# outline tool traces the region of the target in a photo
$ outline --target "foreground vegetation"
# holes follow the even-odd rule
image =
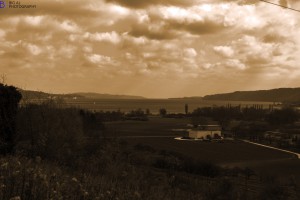
[[[18,107],[19,96],[15,88],[1,85],[1,92],[6,91],[5,95],[0,95],[0,109],[1,113],[0,134],[2,154],[0,160],[0,199],[6,200],[33,199],[76,199],[80,200],[91,199],[102,199],[106,200],[117,199],[208,199],[295,199],[299,198],[299,183],[292,179],[284,181],[271,176],[260,175],[248,168],[239,168],[227,169],[202,160],[198,160],[170,151],[156,149],[150,146],[142,144],[129,145],[125,140],[109,137],[101,116],[110,116],[110,114],[98,114],[73,108],[64,108],[57,102],[49,101],[38,104],[28,104]],[[132,117],[141,112],[132,112]],[[10,101],[12,97],[16,101]]]
[[[33,158],[14,156],[5,156],[0,159],[0,170],[1,182],[0,199],[11,199],[125,199],[239,199],[243,198],[250,199],[295,199],[299,198],[299,185],[291,180],[290,183],[280,181],[273,177],[255,175],[251,169],[224,169],[212,164],[185,159],[174,153],[163,151],[156,151],[149,146],[139,145],[130,150],[123,142],[110,141],[106,144],[103,144],[97,153],[87,157],[81,157],[66,165],[59,164],[39,157]]]

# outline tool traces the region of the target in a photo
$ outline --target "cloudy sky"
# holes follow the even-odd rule
[[[80,92],[91,92],[138,95],[157,98],[188,96],[194,96],[243,90],[267,89],[282,87],[300,87],[300,13],[255,0],[84,0],[22,0],[19,2],[37,4],[37,9],[0,9],[0,74],[5,74],[7,83],[26,89],[57,93]],[[295,9],[300,9],[300,0],[269,0]]]

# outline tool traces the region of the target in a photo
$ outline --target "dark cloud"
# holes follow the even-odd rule
[[[195,35],[199,35],[212,34],[220,32],[226,29],[224,24],[223,19],[209,19],[205,17],[201,19],[195,19],[195,16],[185,15],[181,17],[183,18],[171,16],[168,12],[165,17],[160,13],[152,13],[154,12],[148,14],[149,20],[142,23],[137,22],[131,25],[131,29],[129,32],[130,35],[136,37],[141,37],[143,36],[149,39],[160,40],[169,40],[181,37],[186,32]]]
[[[270,43],[275,43],[282,42],[286,40],[287,39],[282,36],[277,34],[266,34],[263,38],[263,42]]]
[[[104,0],[107,2],[111,3],[115,3],[119,4],[123,6],[134,8],[143,8],[148,7],[152,5],[168,5],[181,6],[185,6],[192,5],[196,2],[192,0]]]
[[[162,40],[167,40],[176,38],[177,35],[175,33],[162,28],[163,29],[157,30],[151,30],[148,28],[144,26],[134,26],[130,32],[128,33],[131,35],[135,37],[139,37],[143,36],[149,38],[147,39]]]
[[[145,8],[154,5],[176,6],[183,7],[197,5],[204,3],[214,4],[215,3],[234,2],[240,5],[245,5],[254,4],[258,2],[257,0],[105,0],[106,2],[119,4],[120,5],[132,8]]]
[[[280,0],[279,2],[281,6],[287,7],[288,6],[288,2],[285,0]]]
[[[196,35],[211,34],[219,32],[225,29],[226,27],[222,24],[218,23],[214,21],[208,20],[203,20],[205,21],[186,22],[170,21],[170,25],[169,23],[170,28],[180,30],[184,30],[192,34]]]
[[[5,52],[2,56],[1,55],[2,59],[13,60],[17,58],[19,58],[25,55],[25,53],[23,52],[11,51],[7,51],[9,52]]]

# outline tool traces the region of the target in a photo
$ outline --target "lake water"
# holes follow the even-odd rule
[[[274,103],[270,102],[251,102],[241,101],[243,102],[237,101],[211,101],[195,99],[79,99],[75,100],[66,100],[67,105],[95,111],[115,111],[119,110],[123,112],[129,112],[132,110],[140,109],[144,110],[149,109],[152,114],[158,114],[160,108],[165,108],[168,113],[185,113],[185,104],[188,104],[189,112],[191,112],[195,109],[201,107],[221,106],[225,106],[229,104],[232,106],[236,106],[240,105],[243,107],[257,105],[261,105],[265,108],[270,107],[268,106]]]

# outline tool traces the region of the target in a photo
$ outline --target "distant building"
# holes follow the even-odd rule
[[[221,139],[222,137],[221,126],[217,125],[198,125],[197,127],[190,130],[189,132],[189,136],[190,138],[199,139]]]

